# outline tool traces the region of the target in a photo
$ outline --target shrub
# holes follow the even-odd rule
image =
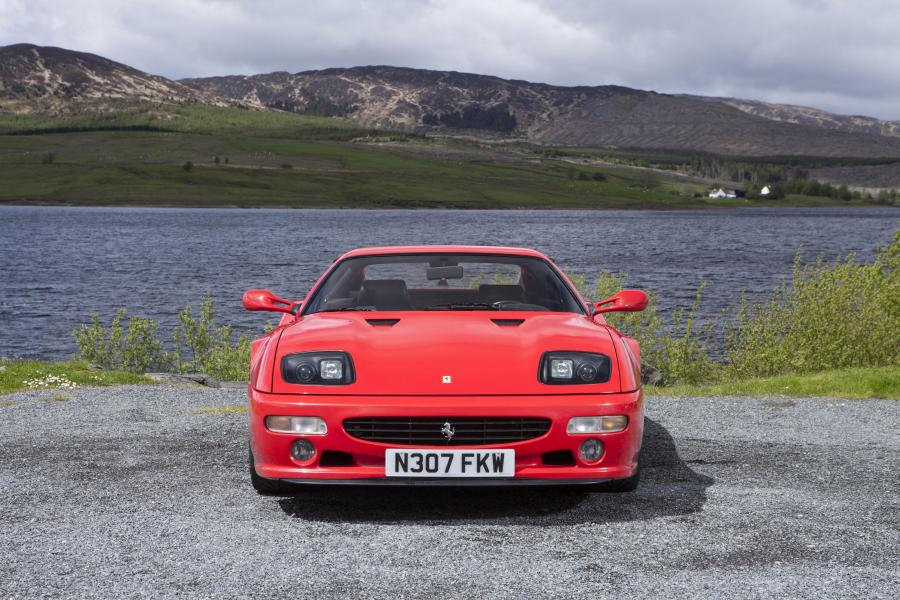
[[[152,371],[203,372],[218,379],[231,380],[244,380],[249,370],[251,339],[245,334],[235,340],[231,325],[216,327],[212,299],[207,296],[201,303],[197,317],[190,305],[179,314],[179,325],[172,331],[172,352],[166,351],[158,335],[159,323],[147,318],[131,317],[125,328],[126,311],[118,308],[108,328],[104,326],[97,314],[91,315],[91,324],[83,324],[73,332],[82,358],[107,370],[119,370],[137,373]]]
[[[591,176],[592,179],[599,182],[606,181],[607,178],[606,175],[601,172],[594,172]]]
[[[91,315],[91,324],[83,324],[73,331],[82,358],[107,370],[124,370],[139,373],[155,370],[167,370],[171,365],[172,357],[165,352],[157,335],[158,323],[149,319],[139,318],[129,319],[127,330],[123,327],[126,311],[121,308],[116,311],[108,329],[101,322],[97,313]]]
[[[245,334],[232,343],[233,333],[231,325],[215,327],[214,309],[211,297],[207,296],[201,301],[198,317],[194,316],[193,308],[189,306],[179,313],[180,325],[173,330],[173,344],[176,369],[180,372],[201,371],[217,378],[232,380],[244,379],[249,371],[250,353],[250,338]]]
[[[728,329],[725,346],[728,358],[727,375],[741,377],[810,372],[841,367],[900,365],[900,229],[887,247],[879,249],[875,261],[861,265],[853,254],[831,264],[825,263],[821,258],[812,265],[803,265],[799,253],[793,269],[792,285],[782,285],[766,302],[751,306],[743,300],[733,323]]]
[[[641,361],[659,370],[663,384],[682,383],[698,383],[709,379],[715,371],[716,364],[709,358],[704,340],[711,335],[710,327],[697,327],[697,316],[705,284],[701,283],[698,287],[692,307],[685,309],[675,309],[667,323],[660,314],[655,299],[656,293],[648,289],[650,301],[646,309],[640,312],[620,312],[606,313],[604,317],[609,325],[638,341],[641,348]],[[611,296],[618,291],[627,287],[628,275],[622,271],[615,273],[604,269],[599,275],[592,289],[585,285],[585,276],[570,276],[585,297],[600,300]]]
[[[193,169],[193,165],[194,166],[192,161],[186,161],[182,166],[182,168],[186,171],[184,172],[189,172]]]

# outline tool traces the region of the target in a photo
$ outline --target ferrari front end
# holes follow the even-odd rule
[[[633,477],[636,472],[643,426],[643,412],[641,391],[599,396],[570,395],[536,396],[412,396],[393,397],[345,396],[287,396],[251,390],[249,416],[255,471],[260,477],[293,483],[466,484],[478,485],[596,483]],[[284,417],[295,417],[311,430],[272,427],[273,422],[284,423]]]
[[[626,291],[592,308],[581,299],[568,280],[547,258],[534,251],[504,248],[425,247],[372,249],[352,252],[338,260],[301,303],[288,302],[258,289],[245,294],[245,306],[252,310],[275,310],[285,313],[279,328],[254,343],[249,390],[250,461],[252,482],[259,492],[283,492],[302,484],[431,485],[582,485],[624,492],[636,486],[643,427],[643,403],[636,343],[606,325],[600,313],[610,310],[639,310],[647,300],[640,292]]]

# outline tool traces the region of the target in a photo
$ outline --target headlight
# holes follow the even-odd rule
[[[302,435],[325,435],[327,432],[327,426],[324,420],[318,417],[294,416],[267,416],[265,419],[266,428],[271,431],[279,433],[286,433]]]
[[[323,352],[308,352],[292,354],[283,357],[281,363],[281,370],[282,378],[285,382],[290,383],[309,385],[345,385],[355,382],[355,375],[351,358],[348,353],[337,351],[327,351]]]
[[[611,375],[611,359],[607,355],[595,353],[570,351],[547,352],[542,355],[539,373],[539,380],[546,384],[589,384],[602,383],[608,381]]]
[[[626,415],[616,415],[614,416],[605,416],[573,417],[568,423],[566,431],[569,435],[608,433],[623,431],[627,427],[628,419]]]

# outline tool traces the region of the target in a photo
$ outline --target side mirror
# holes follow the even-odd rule
[[[594,304],[594,314],[618,311],[629,312],[641,311],[645,309],[648,303],[648,297],[646,293],[640,290],[630,290],[626,289],[620,291],[613,296],[607,299]]]
[[[268,290],[262,290],[256,289],[245,292],[243,296],[242,303],[245,309],[251,311],[269,311],[276,312],[291,313],[294,303],[276,296]]]

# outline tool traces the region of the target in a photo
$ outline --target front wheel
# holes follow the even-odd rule
[[[251,483],[256,492],[261,495],[283,495],[292,493],[297,491],[296,487],[282,481],[265,478],[258,475],[255,469],[254,460],[251,450],[249,453],[249,466]]]

